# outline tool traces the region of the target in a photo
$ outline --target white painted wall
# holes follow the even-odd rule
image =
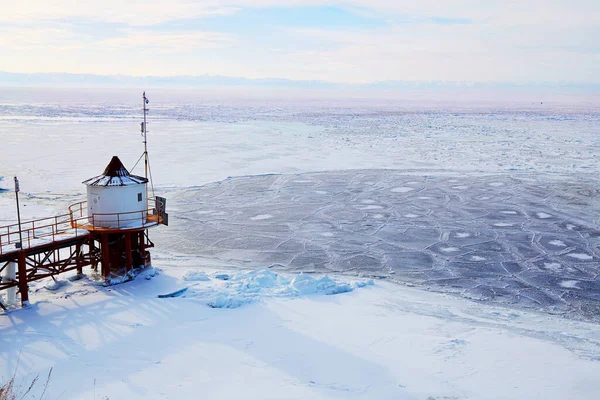
[[[9,262],[7,266],[4,270],[3,279],[7,281],[12,281],[16,280],[16,276],[17,264],[16,262]],[[17,305],[17,296],[16,296],[18,287],[14,286],[6,289],[7,297],[6,305]],[[0,292],[0,300],[2,297],[2,292]]]
[[[146,184],[139,184],[128,186],[87,186],[87,194],[88,216],[94,216],[94,225],[102,227],[132,227],[141,226],[146,217]],[[117,216],[116,213],[135,212],[131,214]],[[142,200],[138,202],[138,194],[141,193]],[[100,214],[111,214],[109,215],[98,215]]]

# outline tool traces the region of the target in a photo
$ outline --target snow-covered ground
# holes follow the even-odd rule
[[[150,280],[140,279],[103,290],[85,281],[74,282],[53,294],[42,288],[33,294],[37,301],[32,308],[3,316],[0,340],[4,374],[15,368],[19,354],[20,376],[30,377],[54,367],[49,398],[173,399],[214,398],[278,399],[286,398],[435,399],[594,399],[600,387],[599,332],[597,325],[479,304],[382,281],[338,295],[296,291],[288,281],[299,277],[281,273],[284,283],[276,283],[272,277],[257,281],[234,270],[203,268],[202,260],[182,258],[173,262],[161,262],[162,272]],[[201,268],[209,280],[188,281],[184,276]],[[156,297],[184,287],[190,287],[182,297],[160,299]],[[216,304],[230,304],[245,303],[237,308],[211,308]],[[224,281],[215,277],[228,274],[232,280]]]
[[[167,197],[172,226],[153,229],[153,266],[134,281],[104,289],[88,278],[53,287],[49,281],[32,284],[32,308],[0,314],[0,377],[26,381],[53,368],[49,398],[172,399],[207,398],[522,399],[595,399],[600,390],[600,331],[598,324],[598,219],[597,172],[600,154],[598,110],[584,103],[451,105],[386,101],[209,99],[170,93],[168,104],[148,91],[152,109],[149,135],[152,171],[157,193]],[[0,188],[10,189],[13,174],[20,176],[23,219],[64,213],[68,204],[84,199],[82,181],[100,173],[114,154],[131,168],[141,153],[137,92],[89,92],[13,91],[0,105]],[[14,222],[13,194],[0,192],[0,222]]]

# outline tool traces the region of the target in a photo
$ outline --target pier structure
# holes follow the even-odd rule
[[[7,293],[7,305],[17,304],[17,293],[23,306],[29,304],[29,286],[30,282],[75,270],[81,277],[84,267],[90,266],[110,285],[112,277],[129,277],[136,268],[143,268],[151,264],[149,249],[155,246],[148,236],[148,230],[162,224],[167,226],[166,199],[158,196],[149,197],[148,182],[149,163],[146,142],[146,105],[148,101],[144,92],[143,99],[144,121],[141,126],[144,139],[144,153],[145,177],[130,174],[118,157],[114,156],[101,174],[83,182],[87,189],[87,199],[69,206],[67,214],[23,222],[18,223],[0,227],[0,294]],[[15,192],[18,200],[18,181],[15,176]],[[0,300],[0,307],[5,308],[4,304]]]
[[[143,268],[151,264],[149,249],[154,246],[148,235],[148,229],[167,223],[166,200],[160,197],[145,199],[146,179],[129,174],[118,158],[114,156],[103,174],[84,182],[88,188],[88,200],[72,204],[66,214],[24,222],[10,225],[0,227],[0,292],[6,290],[9,304],[15,303],[18,289],[22,305],[29,301],[28,288],[30,282],[74,270],[83,275],[83,267],[90,266],[100,273],[108,283],[112,276],[123,276],[131,273],[134,268]]]

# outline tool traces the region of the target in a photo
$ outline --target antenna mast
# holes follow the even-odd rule
[[[146,116],[148,111],[146,106],[149,102],[148,98],[147,100],[144,90],[143,95],[143,117],[142,130],[144,147],[145,167],[145,177],[148,181],[148,161],[147,140]],[[146,208],[148,208],[148,186],[146,183]]]

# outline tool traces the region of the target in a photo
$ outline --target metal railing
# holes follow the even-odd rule
[[[70,213],[57,216],[22,222],[20,233],[18,224],[13,224],[0,227],[0,255],[10,252],[18,250],[18,244],[22,236],[21,248],[28,248],[36,244],[36,240],[41,239],[55,240],[57,235],[71,234],[78,235],[79,233],[77,229],[73,230],[72,219]]]
[[[22,222],[20,231],[17,223],[0,227],[0,255],[20,250],[17,246],[22,236],[21,248],[26,249],[41,243],[45,240],[55,241],[58,235],[72,235],[77,236],[88,231],[130,229],[145,228],[155,226],[161,223],[161,219],[156,213],[155,199],[149,199],[147,209],[129,212],[115,213],[107,213],[87,215],[87,201],[78,202],[69,206],[69,213],[51,217]]]
[[[71,221],[71,227],[74,228],[84,229],[90,231],[99,230],[145,228],[158,225],[161,222],[159,217],[156,213],[155,199],[149,199],[147,205],[147,209],[117,213],[94,213],[88,216],[87,201],[82,201],[69,206],[69,213]]]

